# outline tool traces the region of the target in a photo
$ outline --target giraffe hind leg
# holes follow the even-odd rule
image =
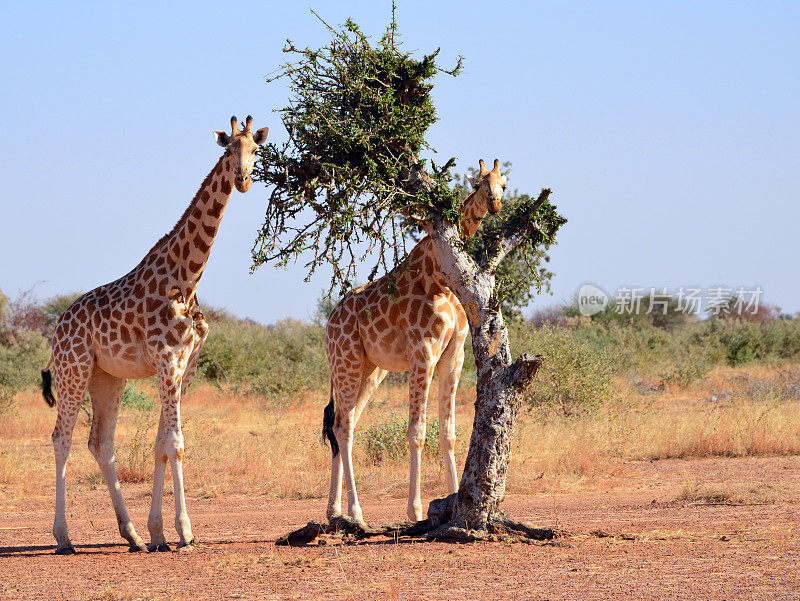
[[[114,435],[120,400],[125,386],[126,380],[112,376],[96,366],[88,387],[93,409],[92,423],[88,446],[103,474],[110,495],[117,519],[120,535],[129,543],[131,551],[148,551],[142,539],[138,536],[130,519],[123,497],[115,466],[114,447]]]
[[[352,442],[354,429],[369,399],[385,377],[388,372],[363,358],[360,373],[340,371],[337,378],[332,378],[331,391],[331,400],[325,410],[323,433],[331,439],[333,454],[328,508],[326,514],[329,519],[341,513],[341,496],[343,475],[352,485],[348,483],[349,516],[362,521],[363,517],[357,498],[352,467]],[[340,397],[334,392],[336,385],[342,392]],[[352,393],[357,388],[354,400]]]
[[[440,445],[445,473],[445,484],[449,495],[458,491],[458,479],[454,453],[456,437],[455,426],[455,397],[464,361],[464,336],[453,336],[438,363],[439,383],[438,395],[439,407],[439,423]]]
[[[74,427],[85,396],[92,369],[91,359],[87,357],[68,362],[58,362],[55,367],[56,383],[58,391],[58,413],[52,439],[55,459],[56,475],[55,515],[52,532],[57,542],[56,554],[74,554],[75,550],[69,538],[65,507],[66,503],[65,490],[66,466],[70,451]]]

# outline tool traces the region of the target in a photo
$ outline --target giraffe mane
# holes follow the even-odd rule
[[[464,211],[465,211],[468,204],[472,201],[474,196],[480,191],[480,188],[475,188],[464,200],[462,203],[461,212],[462,216],[464,216]]]

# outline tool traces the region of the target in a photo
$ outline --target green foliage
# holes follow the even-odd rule
[[[246,393],[264,397],[273,402],[289,402],[301,391],[315,389],[322,389],[327,386],[329,378],[324,346],[324,330],[321,326],[308,324],[295,320],[287,319],[270,326],[263,326],[249,321],[225,321],[212,324],[205,344],[198,361],[198,373],[215,383],[221,384],[225,382]]]
[[[7,343],[13,338],[23,332],[38,332],[50,338],[61,315],[82,293],[58,294],[44,301],[39,300],[34,293],[34,287],[19,293],[12,301],[0,291],[0,343]]]
[[[21,332],[5,342],[0,344],[0,415],[13,407],[14,395],[24,389],[38,384],[41,370],[48,360],[50,352],[47,340],[39,332]]]
[[[731,366],[767,359],[794,359],[800,357],[800,318],[791,320],[778,320],[762,324],[721,320],[709,320],[701,338],[703,342],[720,347],[724,353],[725,362]]]
[[[387,253],[397,262],[403,257],[404,233],[399,220],[401,213],[427,215],[432,202],[454,206],[456,199],[444,175],[437,178],[433,198],[423,199],[405,192],[400,184],[427,145],[424,136],[436,117],[430,93],[434,76],[443,70],[436,65],[437,51],[418,59],[400,49],[394,18],[375,46],[349,18],[341,28],[328,27],[332,39],[322,49],[298,48],[290,40],[283,50],[297,60],[283,64],[271,81],[286,77],[292,95],[288,106],[279,110],[290,140],[282,146],[266,145],[254,170],[254,179],[267,183],[272,189],[265,220],[253,250],[254,267],[274,259],[281,267],[305,253],[312,258],[306,265],[309,276],[324,262],[334,267],[333,284],[344,285],[356,276],[356,266],[374,253],[377,258],[369,278],[373,278],[380,266],[387,267]],[[445,72],[456,76],[461,66],[460,59],[454,68]]]
[[[547,406],[566,417],[594,411],[611,397],[611,370],[605,353],[574,337],[568,329],[545,327],[536,331],[520,346],[523,350],[535,352],[545,356],[545,360],[537,375],[527,400],[534,406]]]
[[[699,347],[689,347],[686,352],[674,356],[672,362],[662,369],[659,375],[661,386],[665,385],[674,384],[680,387],[686,387],[698,381],[702,381],[713,367],[708,353],[704,353]]]
[[[324,325],[339,302],[328,294],[323,291],[316,301],[316,309],[314,319],[315,323],[319,325]]]
[[[54,329],[60,317],[83,293],[81,292],[74,292],[65,294],[57,294],[51,297],[43,303],[42,307],[49,329]]]
[[[384,460],[395,460],[405,458],[408,454],[408,444],[407,440],[408,424],[408,418],[399,416],[393,411],[386,421],[366,427],[361,436],[368,458],[375,464],[379,464]],[[427,453],[435,453],[439,447],[439,421],[435,418],[427,422],[426,435],[423,450]]]
[[[154,409],[155,404],[144,392],[137,390],[132,386],[127,386],[124,390],[120,402],[120,408],[123,409],[139,411],[150,411]]]
[[[712,320],[690,323],[667,330],[642,321],[625,324],[613,321],[602,323],[593,322],[563,329],[570,337],[603,353],[613,373],[628,374],[647,374],[658,379],[661,384],[673,383],[685,386],[702,379],[714,365],[736,366],[748,363],[800,360],[800,319],[790,319],[761,324],[723,320]]]
[[[293,59],[284,63],[270,80],[288,78],[290,93],[289,106],[279,110],[289,138],[283,146],[269,144],[261,153],[252,175],[271,189],[265,218],[252,250],[253,269],[270,260],[281,268],[303,256],[308,280],[321,264],[332,267],[331,287],[346,293],[362,264],[373,262],[368,278],[372,281],[382,267],[386,273],[404,260],[406,237],[416,228],[441,230],[460,221],[461,189],[450,186],[450,171],[456,159],[450,158],[441,169],[432,164],[428,171],[419,153],[430,148],[424,137],[436,118],[431,94],[434,76],[440,71],[456,76],[461,68],[461,58],[451,71],[436,65],[438,50],[419,59],[401,49],[394,15],[384,35],[374,46],[351,19],[338,29],[326,24],[332,38],[321,49],[299,48],[289,41],[284,49]],[[485,225],[487,236],[472,249],[475,255],[487,255],[480,263],[497,274],[495,295],[511,312],[530,298],[532,283],[547,286],[551,275],[541,266],[548,259],[540,247],[552,243],[556,232],[566,221],[548,201],[550,190],[543,190],[538,198],[517,194],[496,219]],[[510,252],[512,265],[498,267],[497,263]],[[534,275],[519,273],[523,262]]]

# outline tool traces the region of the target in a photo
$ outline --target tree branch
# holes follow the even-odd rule
[[[539,208],[546,203],[551,193],[551,189],[543,189],[537,199],[533,204],[529,213],[524,215],[519,215],[517,219],[511,221],[501,228],[486,258],[481,264],[481,268],[493,273],[498,267],[502,260],[527,238],[538,237],[542,240],[551,238],[557,228],[552,226],[543,231],[541,226],[535,221],[534,217]]]

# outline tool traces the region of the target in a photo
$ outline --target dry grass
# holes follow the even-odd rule
[[[769,385],[760,386],[757,400],[750,393],[754,382],[768,383],[786,371],[778,366],[714,370],[704,382],[685,389],[670,388],[662,394],[642,396],[624,380],[616,381],[616,400],[596,414],[568,420],[541,410],[523,411],[517,429],[508,485],[509,492],[545,492],[564,482],[591,484],[620,471],[626,461],[686,457],[800,454],[800,438],[796,435],[800,417],[800,399],[771,398]],[[201,384],[194,387],[182,406],[186,451],[184,464],[187,495],[199,497],[239,494],[292,499],[327,496],[331,451],[320,441],[321,413],[326,400],[324,393],[309,393],[282,407]],[[53,460],[49,437],[56,417],[34,390],[19,395],[16,411],[0,417],[3,445],[0,451],[0,501],[35,496],[53,496]],[[117,466],[122,482],[151,481],[153,466],[152,447],[158,420],[158,411],[123,410],[117,428]],[[361,444],[355,448],[355,466],[360,491],[380,497],[403,497],[407,492],[408,459],[388,459],[377,464],[369,460]],[[68,472],[68,489],[103,486],[99,470],[86,445],[89,423],[83,414],[76,428]],[[405,412],[407,392],[404,388],[381,388],[364,414],[359,428],[386,420],[392,411]],[[459,394],[457,464],[463,465],[471,426],[473,393]],[[426,498],[443,492],[441,462],[434,456],[425,459],[423,484]],[[728,498],[760,502],[772,492],[728,491]],[[696,502],[716,492],[700,490],[687,492],[686,501]],[[152,384],[146,382],[142,389],[153,395]],[[438,412],[434,403],[429,409],[431,418]]]
[[[758,485],[734,483],[720,484],[711,484],[695,481],[685,481],[682,489],[676,500],[679,503],[684,503],[704,505],[763,505],[789,501],[796,496],[793,492],[783,487],[760,482]]]
[[[718,368],[704,382],[682,389],[671,385],[663,394],[643,396],[621,379],[616,382],[617,398],[596,415],[575,419],[562,419],[554,415],[532,411],[519,422],[513,461],[516,465],[510,472],[509,491],[522,492],[537,488],[547,490],[549,482],[565,478],[575,480],[612,475],[627,461],[642,461],[675,458],[695,458],[721,456],[800,455],[800,438],[796,434],[800,418],[800,398],[786,399],[775,385],[775,395],[769,395],[770,383],[779,381],[786,368],[760,366],[740,369]],[[751,393],[754,382],[764,383],[755,399]]]

